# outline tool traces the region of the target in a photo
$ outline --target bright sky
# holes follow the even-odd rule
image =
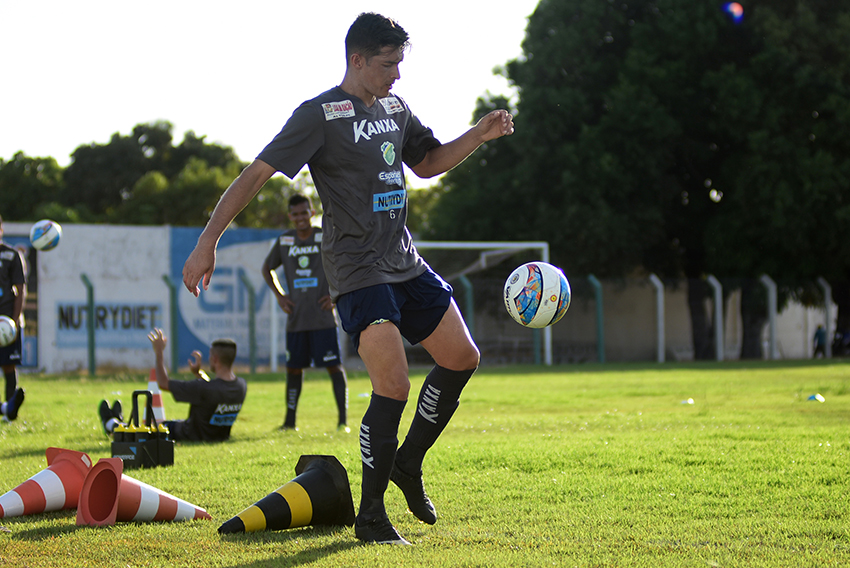
[[[412,48],[406,55],[394,91],[406,99],[415,113],[444,142],[457,137],[468,128],[477,98],[485,93],[512,95],[508,82],[491,71],[519,55],[527,21],[539,0],[515,0],[493,3],[464,0],[430,0],[426,2],[327,0],[242,0],[238,2],[214,0],[148,0],[142,3],[119,0],[49,0],[40,2],[3,1],[0,20],[0,53],[5,54],[0,91],[0,157],[8,160],[19,150],[32,157],[52,156],[64,167],[70,162],[70,155],[80,144],[107,143],[114,132],[127,136],[136,124],[162,119],[172,122],[175,145],[189,129],[208,141],[232,146],[242,161],[251,161],[276,134],[298,104],[340,83],[345,70],[344,35],[359,12],[375,11],[396,19],[411,36]],[[413,187],[430,185],[409,174]]]

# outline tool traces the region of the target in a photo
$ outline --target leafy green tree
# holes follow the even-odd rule
[[[227,167],[231,162],[240,161],[231,147],[207,143],[206,136],[198,136],[192,131],[187,131],[182,142],[177,146],[170,149],[168,163],[161,170],[170,178],[177,174],[188,162],[190,158],[198,158],[204,161],[211,167]]]
[[[2,205],[2,215],[6,220],[35,221],[46,216],[38,214],[49,205],[60,202],[64,191],[63,170],[53,157],[41,158],[28,157],[22,152],[18,152],[8,162],[0,158],[0,192],[4,197]],[[56,215],[51,217],[58,221],[71,220],[67,215],[59,214],[61,208],[57,208]]]
[[[485,144],[469,158],[446,175],[419,205],[411,192],[413,203],[411,207],[412,226],[421,229],[426,237],[438,240],[540,240],[540,227],[533,222],[544,205],[525,198],[528,179],[522,175],[521,133],[515,135]],[[472,121],[476,121],[495,108],[510,108],[509,102],[502,97],[479,99]],[[423,206],[435,196],[437,201],[426,212]]]
[[[850,222],[850,197],[850,144],[843,134],[850,125],[850,8],[837,2],[774,2],[761,5],[752,18],[761,38],[760,50],[751,57],[746,73],[732,78],[730,69],[722,69],[711,81],[725,88],[718,88],[717,105],[733,117],[738,153],[725,162],[720,175],[730,190],[724,192],[724,205],[731,213],[722,215],[708,229],[708,237],[715,246],[709,249],[709,262],[725,273],[762,271],[779,280],[783,297],[794,297],[809,304],[823,299],[811,294],[813,280],[821,276],[834,283],[834,298],[839,306],[839,329],[850,329],[850,298],[841,298],[850,278]],[[745,329],[745,347],[758,341]]]
[[[210,209],[210,196],[215,193],[217,198],[227,185],[222,186],[224,177],[237,175],[241,166],[232,148],[209,143],[189,130],[180,145],[173,146],[172,125],[168,120],[136,125],[131,134],[126,136],[115,133],[108,144],[94,144],[79,147],[72,155],[73,161],[63,175],[68,190],[63,204],[77,210],[83,220],[94,222],[133,223],[190,225],[204,218],[204,207]]]
[[[132,192],[115,211],[113,217],[115,223],[138,225],[153,225],[166,223],[165,219],[169,212],[175,211],[174,207],[169,202],[170,193],[169,191],[170,183],[167,177],[160,171],[152,171],[143,175],[134,185]]]
[[[306,175],[296,178],[295,182],[290,182],[284,175],[276,175],[267,181],[258,194],[235,219],[236,224],[243,227],[266,228],[284,228],[289,226],[288,211],[288,201],[294,191],[301,191],[312,198],[314,208],[321,209],[321,205],[312,190],[312,183]]]
[[[65,199],[65,204],[87,210],[93,222],[99,220],[121,204],[124,199],[129,196],[135,183],[149,170],[148,161],[143,147],[136,139],[115,133],[107,145],[92,144],[78,147],[72,154],[72,163],[66,168],[64,177],[68,190]]]
[[[711,323],[706,313],[704,276],[712,272],[731,283],[732,276],[753,281],[765,272],[783,281],[786,294],[794,293],[838,259],[830,273],[833,279],[847,279],[846,227],[847,125],[848,26],[850,9],[827,0],[749,2],[743,23],[736,25],[714,0],[638,0],[628,1],[548,0],[541,3],[529,21],[522,56],[506,65],[504,72],[519,91],[515,135],[490,145],[447,175],[432,226],[446,238],[486,238],[541,239],[551,241],[553,260],[573,273],[616,278],[644,269],[668,278],[688,277],[694,346],[698,358],[713,353]],[[763,327],[765,304],[757,289],[743,291],[746,335],[757,339]],[[475,116],[493,107],[493,101],[481,100]],[[743,354],[756,357],[760,341],[744,341],[754,349]]]

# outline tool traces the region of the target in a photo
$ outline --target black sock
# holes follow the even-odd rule
[[[459,404],[459,396],[475,370],[454,371],[435,365],[426,378],[422,386],[417,403],[416,413],[404,442],[398,451],[397,460],[400,470],[410,475],[420,474],[425,454],[430,449],[449,422]]]
[[[17,369],[12,367],[12,371],[4,371],[5,379],[5,401],[11,401],[14,397],[17,387]]]
[[[287,408],[284,426],[294,427],[296,423],[296,414],[298,402],[302,390],[303,378],[303,373],[293,373],[287,372],[287,381],[286,385],[287,395]]]
[[[360,508],[361,515],[372,517],[385,514],[383,497],[387,487],[398,444],[398,427],[406,402],[388,398],[373,393],[369,406],[362,420],[359,437],[362,463],[362,490]]]
[[[333,391],[338,410],[338,425],[347,424],[347,414],[348,398],[347,379],[343,370],[330,374],[332,382]]]

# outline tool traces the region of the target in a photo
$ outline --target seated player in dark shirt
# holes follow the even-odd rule
[[[161,329],[155,329],[149,335],[156,357],[156,374],[158,386],[164,391],[170,391],[177,402],[186,402],[190,404],[188,419],[163,422],[169,431],[169,439],[177,441],[192,441],[215,442],[227,440],[246,396],[247,386],[245,379],[235,375],[232,368],[236,355],[236,343],[229,339],[218,339],[212,342],[209,354],[210,368],[214,376],[211,380],[201,368],[201,354],[195,350],[189,362],[190,368],[197,378],[185,381],[170,379],[165,367],[163,353],[168,340]],[[124,423],[120,401],[116,401],[111,408],[104,399],[98,409],[105,432],[110,435],[117,424]]]

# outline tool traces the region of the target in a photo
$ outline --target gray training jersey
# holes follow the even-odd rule
[[[411,167],[421,162],[428,150],[441,145],[429,129],[423,126],[401,98],[391,94],[368,107],[359,99],[336,87],[298,107],[279,133],[257,157],[292,179],[307,163],[324,208],[322,249],[325,271],[333,301],[343,294],[372,285],[408,281],[423,273],[427,266],[416,250],[406,226],[407,200],[402,161]]]
[[[304,240],[299,239],[295,229],[289,230],[280,235],[271,248],[265,260],[271,270],[283,265],[287,293],[294,304],[293,313],[287,317],[287,331],[294,332],[319,330],[336,327],[334,312],[321,309],[318,299],[329,294],[329,290],[322,264],[321,253],[323,232],[314,227],[310,237]]]

